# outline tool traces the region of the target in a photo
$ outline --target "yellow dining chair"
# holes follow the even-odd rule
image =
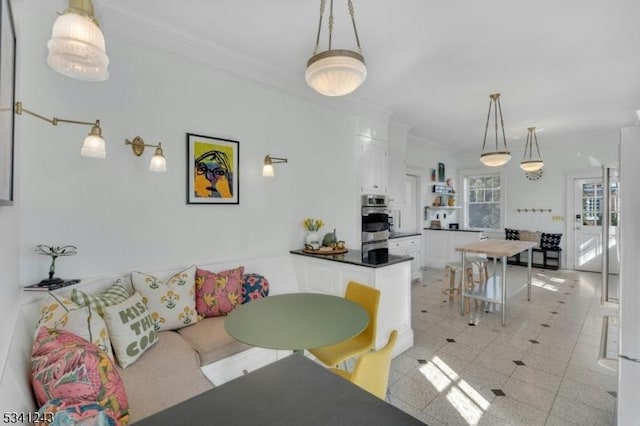
[[[345,298],[361,305],[366,310],[369,315],[369,322],[367,326],[360,334],[342,342],[332,345],[309,349],[310,353],[323,363],[328,366],[336,367],[342,362],[352,357],[358,356],[370,350],[374,347],[376,339],[377,320],[377,316],[380,297],[380,291],[371,287],[352,281],[350,281],[347,285]]]
[[[397,339],[397,330],[393,330],[386,345],[378,351],[374,351],[363,354],[356,362],[352,374],[347,371],[335,368],[330,368],[330,370],[380,398],[384,400],[386,396],[388,383],[392,352]]]

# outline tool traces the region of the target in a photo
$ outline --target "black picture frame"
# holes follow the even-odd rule
[[[0,9],[0,205],[9,206],[13,205],[14,197],[14,178],[15,116],[14,112],[15,98],[16,38],[12,12],[9,0],[1,0]]]
[[[240,168],[239,141],[195,134],[187,133],[187,204],[239,204],[239,172]]]

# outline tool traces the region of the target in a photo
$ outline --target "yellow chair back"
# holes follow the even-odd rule
[[[380,291],[374,288],[358,283],[354,281],[350,281],[347,285],[345,296],[346,299],[354,302],[364,307],[369,315],[369,323],[363,332],[358,336],[360,340],[365,340],[370,343],[370,348],[374,347],[376,342],[377,322],[378,310],[380,298]]]

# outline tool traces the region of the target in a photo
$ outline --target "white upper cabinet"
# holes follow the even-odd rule
[[[402,208],[405,203],[405,198],[406,190],[405,186],[406,176],[406,153],[393,149],[389,151],[389,206],[392,207]]]
[[[359,146],[361,189],[362,194],[372,194],[388,195],[388,173],[389,151],[387,142],[364,136],[358,136]]]

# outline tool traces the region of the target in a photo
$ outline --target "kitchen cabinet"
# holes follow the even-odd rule
[[[292,257],[299,287],[301,292],[311,292],[328,294],[343,297],[348,281],[355,281],[378,289],[381,294],[378,312],[376,339],[376,349],[380,349],[387,343],[390,332],[395,328],[398,332],[398,339],[393,351],[394,356],[401,353],[413,346],[414,335],[411,326],[411,264],[407,261],[379,267],[369,267],[335,261],[328,258],[321,258],[299,255],[293,255]]]
[[[406,153],[402,151],[391,149],[393,150],[389,150],[389,195],[388,199],[390,207],[400,208],[404,207],[406,190],[405,186],[406,176]]]
[[[420,235],[407,237],[395,238],[389,240],[389,254],[410,256],[414,258],[411,262],[411,280],[421,280],[421,264],[422,258],[421,239]]]
[[[461,254],[455,250],[456,247],[478,241],[483,237],[481,231],[453,230],[441,230],[423,229],[423,265],[429,267],[443,269],[448,262],[461,260]]]
[[[378,140],[363,136],[359,136],[359,156],[361,187],[361,194],[373,194],[388,195],[388,165],[389,161],[388,154],[388,144],[384,141]]]

